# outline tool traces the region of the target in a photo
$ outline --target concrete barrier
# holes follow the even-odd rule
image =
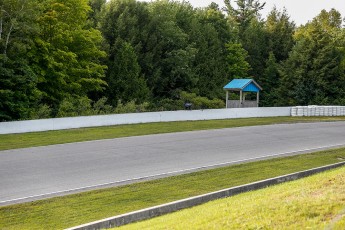
[[[249,108],[227,109],[200,110],[182,111],[149,112],[145,113],[117,114],[110,115],[92,116],[60,118],[21,121],[7,122],[0,122],[0,134],[35,132],[79,128],[117,125],[159,122],[184,121],[209,120],[221,119],[240,118],[263,117],[268,117],[291,116],[291,107],[267,107],[263,108]]]
[[[230,188],[211,193],[206,194],[161,205],[150,208],[145,209],[116,216],[82,225],[66,229],[69,230],[94,230],[110,228],[116,227],[139,221],[148,219],[162,215],[170,213],[183,209],[188,208],[208,202],[214,200],[228,197],[236,195],[245,192],[256,190],[285,182],[291,181],[305,177],[328,170],[343,166],[345,165],[345,162],[342,162],[334,164],[308,170],[286,175],[273,178],[252,183],[240,186]]]
[[[291,110],[291,116],[295,117],[296,116],[345,116],[345,106],[318,106],[313,105],[309,106],[300,106],[292,107]]]

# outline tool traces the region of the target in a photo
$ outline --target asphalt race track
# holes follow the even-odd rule
[[[0,206],[72,193],[133,182],[143,179],[150,179],[198,170],[205,168],[282,155],[287,155],[324,149],[345,146],[345,122],[326,122],[322,123],[303,123],[260,126],[165,134],[141,136],[68,144],[12,150],[0,151]]]

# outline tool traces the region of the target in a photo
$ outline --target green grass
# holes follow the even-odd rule
[[[134,229],[172,229],[176,230],[193,229],[287,229],[344,229],[345,223],[345,167],[326,172],[303,179],[251,192],[245,193],[229,198],[213,201],[206,204],[142,222],[121,227],[116,229],[125,229],[129,230]]]
[[[109,217],[120,214],[169,202],[214,191],[273,177],[321,166],[342,161],[345,159],[345,148],[332,150],[315,153],[274,159],[231,166],[167,178],[124,186],[66,196],[28,203],[3,207],[0,207],[0,229],[61,229]]]
[[[345,117],[275,117],[273,118],[257,118],[237,119],[219,120],[197,121],[171,122],[128,125],[110,126],[106,127],[88,128],[65,130],[55,131],[39,132],[19,134],[12,134],[0,135],[0,150],[4,150],[40,146],[77,142],[103,139],[107,139],[123,137],[145,135],[152,134],[178,132],[198,130],[216,129],[260,125],[265,125],[281,123],[311,122],[322,121],[344,121]]]

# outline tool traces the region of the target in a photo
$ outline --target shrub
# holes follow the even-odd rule
[[[151,110],[156,111],[170,111],[183,110],[184,108],[184,104],[182,100],[175,100],[167,98],[164,99],[156,101],[155,102],[151,104]]]
[[[108,99],[105,97],[103,97],[97,101],[93,103],[93,114],[98,115],[106,114],[110,114],[114,112],[114,110],[112,106],[107,104],[106,103]]]
[[[49,106],[45,104],[41,105],[37,105],[39,106],[34,110],[31,112],[30,119],[39,119],[50,118],[52,114],[52,108]]]
[[[180,95],[182,101],[184,102],[188,102],[192,103],[192,109],[212,109],[223,108],[225,107],[225,103],[222,100],[215,98],[211,100],[205,97],[198,96],[194,93],[188,93],[183,91]]]
[[[68,97],[63,100],[60,104],[59,109],[57,115],[57,117],[65,117],[82,116],[91,115],[94,113],[93,112],[90,99],[86,97],[72,98],[74,97]]]
[[[120,101],[119,100],[118,105],[115,110],[115,113],[129,113],[144,112],[149,111],[149,103],[147,102],[142,103],[137,105],[135,102],[136,101],[131,101],[125,104],[124,104]]]

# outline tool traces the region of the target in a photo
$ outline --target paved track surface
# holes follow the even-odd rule
[[[262,158],[299,152],[307,152],[311,150],[331,148],[337,146],[345,146],[345,122],[327,122],[325,123],[307,123],[272,125],[177,133],[142,136],[59,145],[12,150],[0,151],[0,206],[81,191],[120,184],[133,182],[135,178],[155,178],[213,166]]]

